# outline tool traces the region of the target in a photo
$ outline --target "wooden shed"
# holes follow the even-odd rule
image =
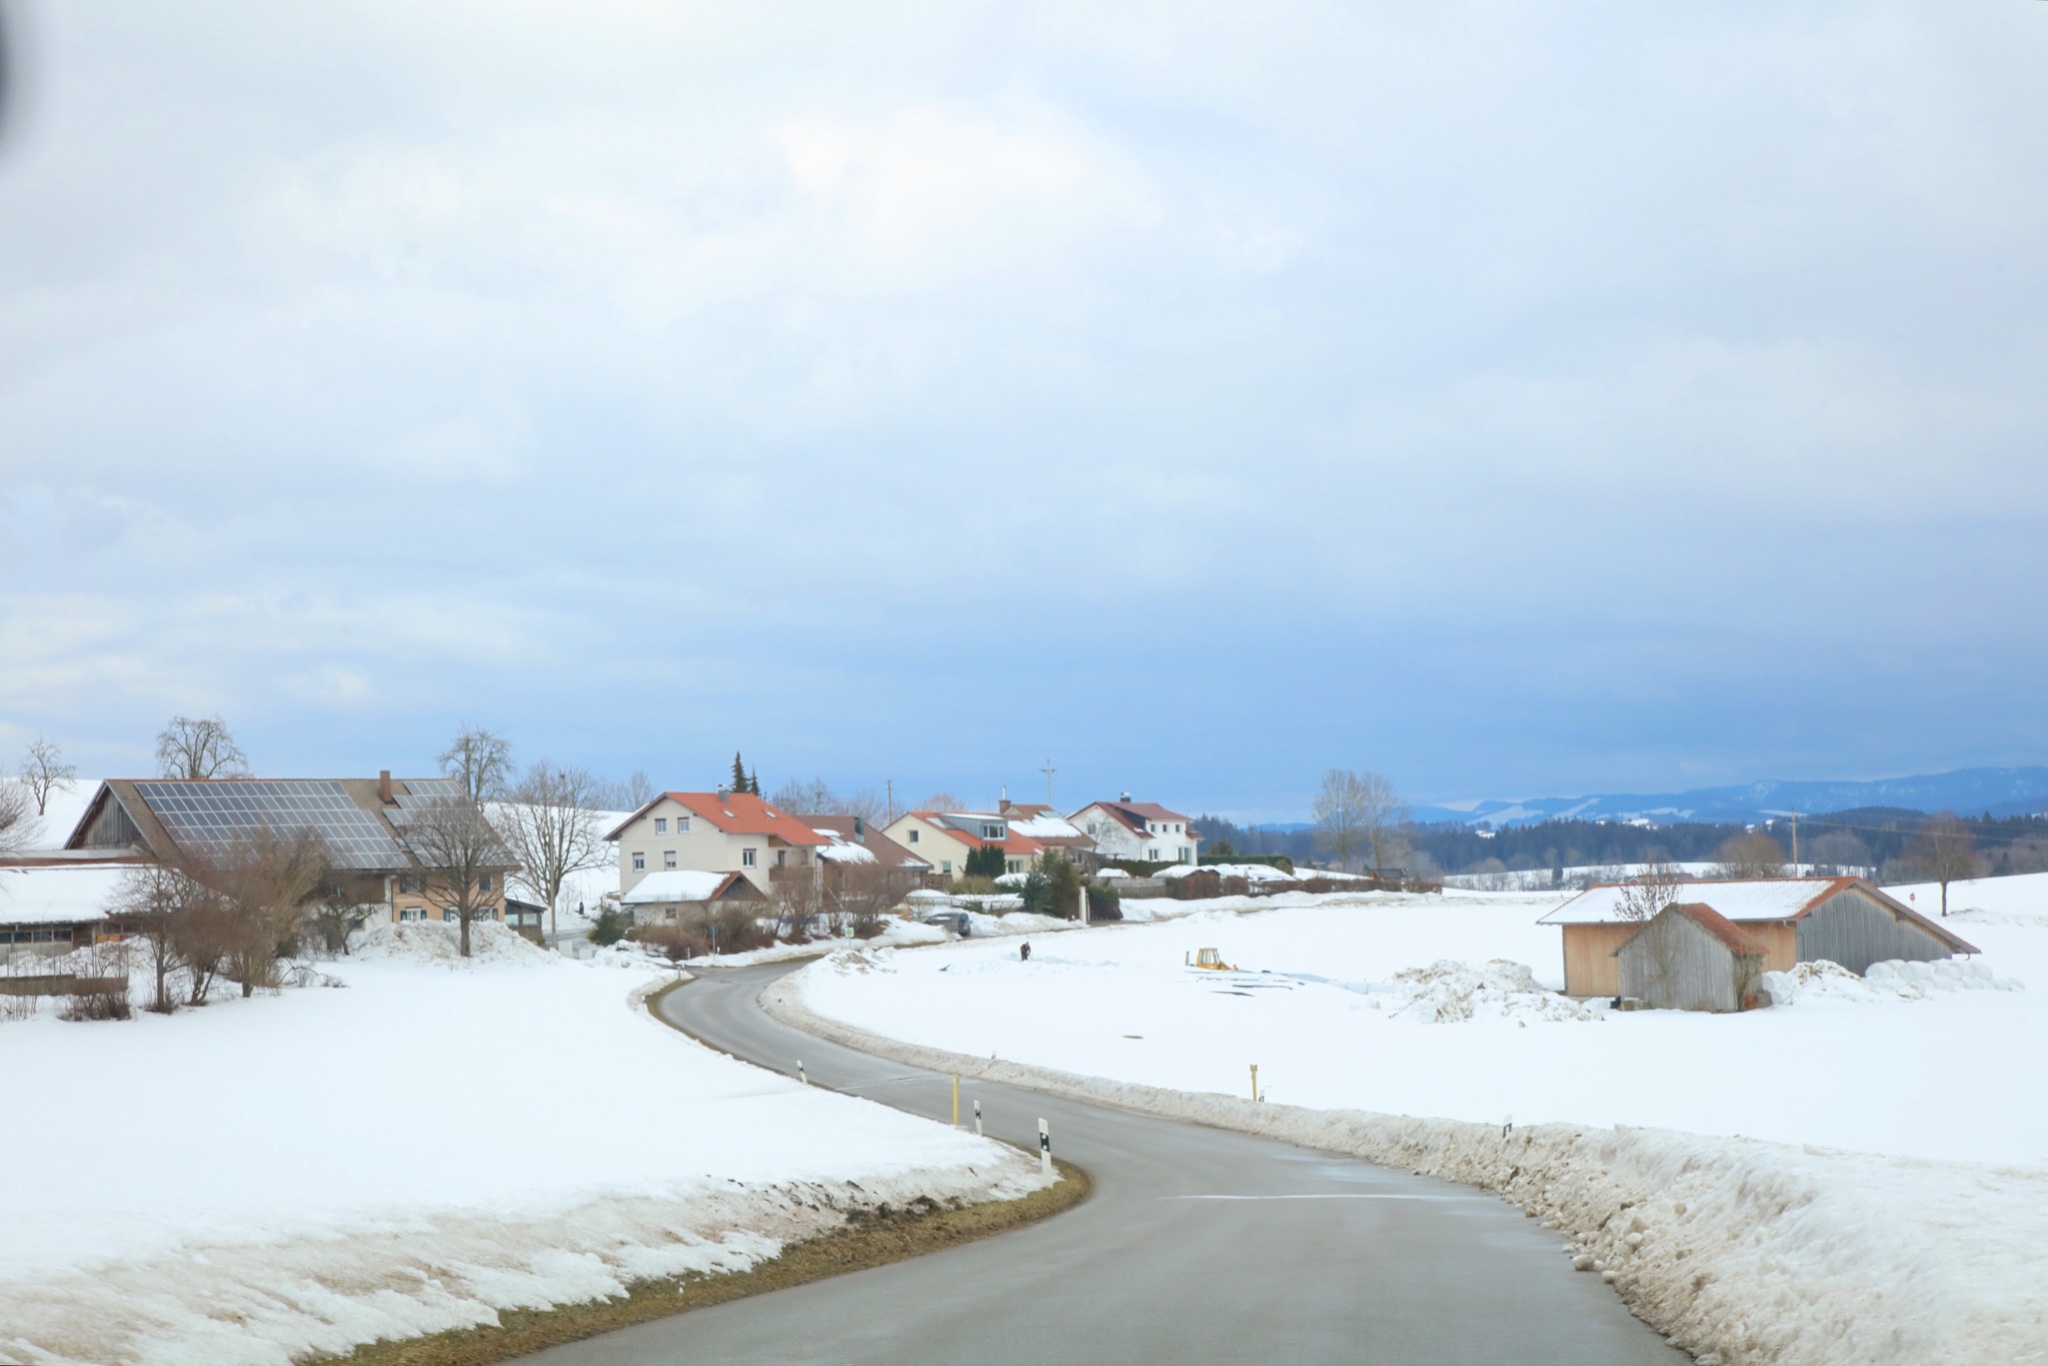
[[[1680,900],[1709,903],[1763,952],[1763,971],[1784,971],[1803,961],[1829,960],[1860,974],[1873,962],[1895,959],[1927,961],[1978,952],[1974,946],[1858,877],[1763,879],[1687,884],[1680,889]],[[1566,994],[1582,998],[1623,995],[1617,952],[1644,924],[1622,914],[1624,887],[1618,883],[1592,886],[1539,921],[1562,927]]]
[[[1634,998],[1650,1008],[1726,1012],[1748,1009],[1757,1004],[1764,957],[1763,947],[1707,904],[1676,902],[1651,919],[1615,951],[1621,997]]]

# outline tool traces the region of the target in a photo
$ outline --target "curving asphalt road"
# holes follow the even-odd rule
[[[1596,1277],[1572,1271],[1558,1236],[1495,1198],[1451,1184],[1229,1132],[1173,1123],[963,1078],[962,1115],[980,1098],[990,1134],[1035,1148],[1037,1119],[1049,1119],[1056,1152],[1090,1171],[1096,1190],[1084,1205],[1027,1229],[929,1256],[689,1313],[537,1354],[547,1366],[670,1366],[675,1363],[959,1363],[990,1366],[1075,1362],[1467,1364],[1680,1366],[1689,1359],[1632,1316]],[[811,1081],[946,1122],[950,1115],[950,1080],[827,1043],[773,1021],[755,1003],[760,989],[789,965],[706,973],[662,1001],[668,1019],[736,1057],[788,1073],[800,1057]]]

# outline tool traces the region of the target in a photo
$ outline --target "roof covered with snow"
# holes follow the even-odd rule
[[[1685,900],[1708,903],[1722,916],[1734,922],[1779,921],[1797,918],[1855,881],[1851,879],[1768,879],[1684,884],[1678,894]],[[1630,889],[1620,884],[1593,886],[1541,918],[1543,925],[1622,923],[1632,918],[1622,913],[1623,898]]]
[[[832,842],[817,851],[822,860],[839,863],[874,863],[886,868],[928,871],[932,866],[861,818],[851,815],[808,814],[802,817],[806,824]]]
[[[689,870],[664,870],[649,874],[621,897],[622,902],[628,905],[661,904],[708,901],[718,895],[742,874]]]
[[[1048,806],[1040,804],[1018,804],[1010,805],[1003,814],[1013,830],[1040,842],[1082,845],[1091,845],[1095,842],[1076,826]]]
[[[121,876],[135,864],[100,863],[96,864],[65,863],[26,866],[12,865],[0,867],[0,924],[63,924],[102,918],[119,888]]]

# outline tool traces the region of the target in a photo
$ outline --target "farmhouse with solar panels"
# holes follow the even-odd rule
[[[306,830],[318,837],[342,892],[363,908],[383,908],[393,922],[452,917],[429,894],[431,873],[407,844],[407,826],[438,803],[466,799],[460,782],[447,778],[393,779],[387,770],[376,779],[284,779],[250,778],[109,780],[101,784],[64,847],[75,856],[181,864],[218,862],[261,831],[287,837]],[[492,919],[504,918],[504,877],[514,870],[510,859],[478,880]]]

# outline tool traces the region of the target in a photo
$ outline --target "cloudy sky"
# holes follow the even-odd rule
[[[503,729],[522,753],[703,786],[743,747],[769,787],[792,775],[979,797],[1038,791],[1050,756],[1062,804],[1124,788],[1184,807],[1288,820],[1327,766],[1380,768],[1418,799],[1679,787],[1766,777],[1856,777],[2048,758],[2048,617],[2048,5],[2009,0],[1203,5],[19,4],[6,10],[19,78],[0,150],[0,760],[46,731],[90,773],[146,771],[152,734],[172,712],[224,714],[262,773],[419,771],[461,721]]]

